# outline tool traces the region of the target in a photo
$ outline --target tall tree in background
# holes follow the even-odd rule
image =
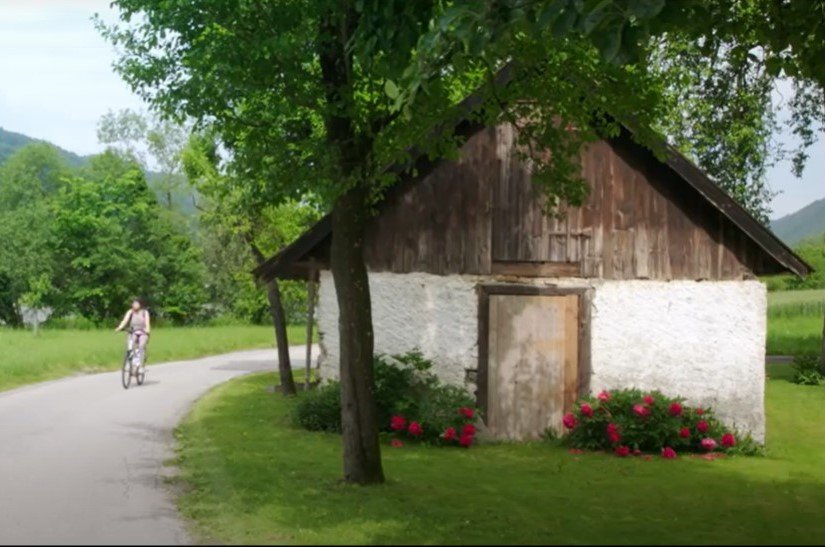
[[[551,154],[532,154],[538,184],[551,206],[564,202],[580,204],[587,192],[579,177],[576,155],[582,143],[618,132],[617,120],[634,120],[638,140],[653,147],[653,122],[664,117],[667,101],[661,74],[644,63],[657,37],[684,31],[691,40],[712,42],[704,34],[719,27],[723,43],[739,44],[726,15],[709,1],[645,0],[468,0],[461,2],[417,0],[301,0],[260,3],[210,0],[116,0],[123,24],[101,29],[124,52],[117,68],[135,90],[162,114],[212,125],[231,150],[240,171],[254,172],[275,186],[268,198],[276,201],[313,191],[332,204],[332,268],[339,307],[344,475],[349,482],[370,483],[383,481],[372,392],[373,338],[368,280],[363,257],[364,229],[372,204],[405,168],[412,168],[409,146],[432,157],[450,156],[460,141],[452,135],[457,119],[469,116],[481,123],[509,121],[518,125],[520,142],[530,151],[549,150]],[[753,2],[718,2],[728,9],[747,10]],[[460,102],[474,89],[478,94],[474,103]]]
[[[99,121],[97,131],[98,141],[109,148],[139,163],[146,173],[152,188],[158,196],[160,202],[170,211],[178,207],[188,205],[181,202],[185,199],[185,180],[182,169],[181,154],[187,144],[190,131],[185,122],[174,123],[167,120],[157,119],[128,109],[124,109],[116,112],[108,111]]]
[[[184,170],[189,180],[205,199],[202,208],[202,219],[209,228],[228,238],[241,240],[257,266],[263,264],[268,253],[274,252],[292,241],[318,217],[317,209],[307,204],[296,202],[286,202],[273,206],[258,198],[264,192],[250,192],[249,187],[255,184],[254,180],[246,180],[247,184],[233,183],[227,179],[233,175],[221,171],[215,142],[205,135],[193,135],[182,155]],[[274,329],[278,354],[278,362],[281,392],[288,395],[296,394],[296,388],[292,372],[287,333],[287,320],[283,305],[280,284],[274,279],[267,282],[265,287],[270,317]]]
[[[56,264],[53,259],[51,250],[54,243],[51,227],[52,203],[63,179],[69,171],[56,148],[44,143],[34,143],[23,148],[11,156],[0,168],[0,255],[0,319],[3,323],[14,326],[21,326],[23,321],[21,305],[25,303],[41,305],[51,288],[51,280]]]

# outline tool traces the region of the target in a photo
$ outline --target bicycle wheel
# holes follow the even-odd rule
[[[124,389],[128,389],[130,385],[131,381],[132,373],[131,356],[131,352],[127,352],[124,361],[122,368],[122,384]]]

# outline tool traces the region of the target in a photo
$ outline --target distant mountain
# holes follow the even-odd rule
[[[29,144],[37,142],[46,142],[57,148],[60,153],[71,166],[76,167],[82,166],[87,160],[87,158],[66,150],[40,139],[36,139],[19,133],[8,131],[0,127],[0,163],[2,163],[19,149]]]
[[[792,246],[807,238],[819,235],[825,233],[825,198],[813,202],[797,211],[771,222],[771,229],[786,243]]]

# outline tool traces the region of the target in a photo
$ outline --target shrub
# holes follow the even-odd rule
[[[696,452],[730,451],[735,449],[739,452],[756,450],[756,445],[749,438],[739,439],[718,420],[710,409],[692,408],[685,404],[683,399],[668,397],[657,391],[646,392],[636,389],[627,389],[610,392],[604,391],[597,396],[583,398],[577,403],[573,412],[564,416],[563,423],[568,432],[564,439],[572,448],[610,451],[622,456],[632,453],[651,452],[673,457],[679,451]]]
[[[339,382],[329,382],[313,390],[301,393],[292,416],[299,426],[311,431],[341,432],[341,416],[340,387]]]
[[[801,355],[795,356],[792,365],[794,371],[794,375],[792,381],[797,384],[804,385],[819,385],[825,378],[820,367],[819,356],[812,354],[807,355]]]
[[[433,363],[416,350],[400,355],[376,355],[374,362],[375,396],[379,428],[383,431],[434,444],[458,443],[465,427],[474,421],[473,400],[466,390],[459,387],[443,385],[432,371]],[[294,412],[295,422],[307,430],[341,431],[340,383],[331,382],[318,389],[302,394]],[[450,426],[456,429],[456,437],[444,439],[444,433]],[[415,424],[410,432],[409,426]]]

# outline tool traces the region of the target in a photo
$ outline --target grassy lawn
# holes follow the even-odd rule
[[[225,384],[201,399],[179,430],[181,476],[190,487],[179,501],[184,515],[193,519],[198,538],[209,543],[553,543],[821,543],[825,535],[825,465],[825,427],[820,410],[825,406],[825,387],[796,386],[787,381],[788,366],[772,368],[767,386],[768,456],[710,461],[689,457],[670,460],[621,459],[603,454],[573,455],[561,447],[546,443],[483,445],[467,450],[383,446],[387,485],[365,488],[341,484],[339,437],[294,429],[288,416],[292,402],[264,390],[276,380],[273,374],[248,376]]]
[[[116,369],[120,366],[125,346],[125,335],[108,330],[41,330],[36,337],[29,331],[0,329],[0,391],[25,384],[57,378],[80,372],[92,372]],[[210,327],[173,328],[167,327],[154,329],[149,347],[149,363],[191,358],[242,349],[270,347],[274,345],[274,336],[271,326],[216,326]],[[289,335],[291,343],[303,343],[305,339],[305,326],[290,327]]]
[[[769,354],[788,354],[819,353],[821,345],[821,337],[823,325],[823,314],[825,314],[825,289],[818,290],[780,291],[768,293],[768,319],[767,350]]]

